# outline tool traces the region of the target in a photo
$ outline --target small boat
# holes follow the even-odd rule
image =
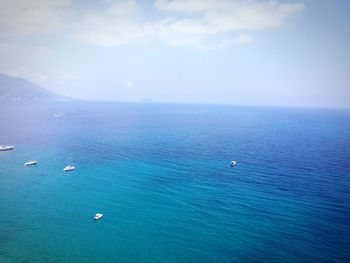
[[[74,166],[70,165],[67,166],[63,168],[65,169],[62,169],[66,172],[72,171],[76,168]]]
[[[95,220],[97,220],[103,217],[103,214],[99,213],[97,213],[94,217]]]
[[[57,117],[55,118],[59,117],[63,117],[66,115],[63,113],[57,113],[53,115],[55,116],[53,117]]]
[[[27,166],[36,165],[37,163],[38,162],[34,160],[30,160],[24,163],[26,164],[23,165]]]
[[[237,161],[233,161],[235,160],[231,161],[230,166],[235,166],[237,163]]]
[[[0,151],[7,151],[15,149],[14,148],[14,146],[0,145]]]

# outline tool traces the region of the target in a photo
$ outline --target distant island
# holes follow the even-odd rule
[[[46,89],[38,85],[23,78],[9,76],[4,74],[0,74],[0,100],[23,100],[21,99],[28,100],[72,100],[72,98],[67,97],[57,94]]]

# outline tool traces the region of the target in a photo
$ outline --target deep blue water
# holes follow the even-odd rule
[[[350,262],[350,112],[345,110],[307,109],[188,105],[66,102],[44,103],[0,102],[0,144],[15,145],[15,151],[0,153],[0,262],[228,262]],[[65,174],[61,169],[68,164],[74,164],[77,170]],[[24,167],[24,162],[30,159],[38,160],[37,167]],[[98,212],[104,213],[104,218],[95,222],[92,217]],[[232,159],[239,161],[233,169],[228,165]],[[52,115],[62,112],[66,115],[56,118]]]

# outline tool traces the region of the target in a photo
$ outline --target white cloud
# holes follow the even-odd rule
[[[0,0],[1,5],[0,18],[0,32],[2,36],[20,36],[56,33],[64,34],[85,43],[100,46],[115,46],[129,44],[140,44],[158,41],[171,45],[188,45],[203,48],[218,46],[224,46],[229,43],[244,44],[252,40],[251,34],[255,31],[284,26],[293,15],[303,10],[305,4],[296,1],[287,3],[283,1],[271,0],[262,1],[254,0],[241,1],[231,0],[156,0],[152,6],[145,7],[135,0],[120,0],[116,1],[102,0],[95,5],[99,6],[79,7],[69,0],[54,0],[48,1],[40,0],[32,1],[16,0],[12,2]]]
[[[1,36],[14,37],[21,37],[31,35],[39,35],[57,32],[60,29],[67,23],[67,14],[71,5],[71,0],[49,0],[51,1],[39,0],[30,1],[22,0],[11,0],[13,1],[0,0],[0,30]]]
[[[175,0],[171,1],[161,0],[156,0],[155,6],[161,10],[172,11],[176,11],[182,13],[194,13],[198,16],[200,21],[203,26],[207,26],[213,33],[226,32],[238,30],[255,30],[281,26],[294,14],[302,11],[304,7],[304,3],[279,3],[276,1],[248,1],[226,0]]]
[[[112,5],[104,11],[88,10],[83,14],[81,18],[77,23],[73,33],[74,37],[86,43],[104,46],[114,46],[131,43],[139,43],[144,41],[153,35],[153,27],[146,23],[140,22],[140,7],[135,1],[125,1]]]
[[[161,14],[161,19],[153,20],[145,16],[140,5],[133,1],[129,0],[112,6],[104,11],[87,13],[81,21],[77,34],[78,38],[86,42],[106,46],[113,46],[131,43],[143,43],[156,40],[165,42],[170,45],[189,45],[204,48],[215,46],[224,46],[230,43],[245,44],[251,41],[253,37],[240,33],[244,31],[254,31],[283,26],[291,16],[303,10],[304,4],[299,2],[291,3],[280,3],[276,1],[246,1],[224,0],[156,0],[154,4],[155,9]],[[125,12],[126,6],[130,7]]]

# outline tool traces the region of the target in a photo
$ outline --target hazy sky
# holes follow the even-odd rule
[[[0,0],[0,73],[24,77],[58,93],[84,99],[130,101],[149,99],[159,102],[184,102],[207,103],[350,107],[350,1],[344,0],[279,0],[163,0],[147,1],[125,0],[116,1],[108,0],[93,1],[87,0],[32,0]]]

